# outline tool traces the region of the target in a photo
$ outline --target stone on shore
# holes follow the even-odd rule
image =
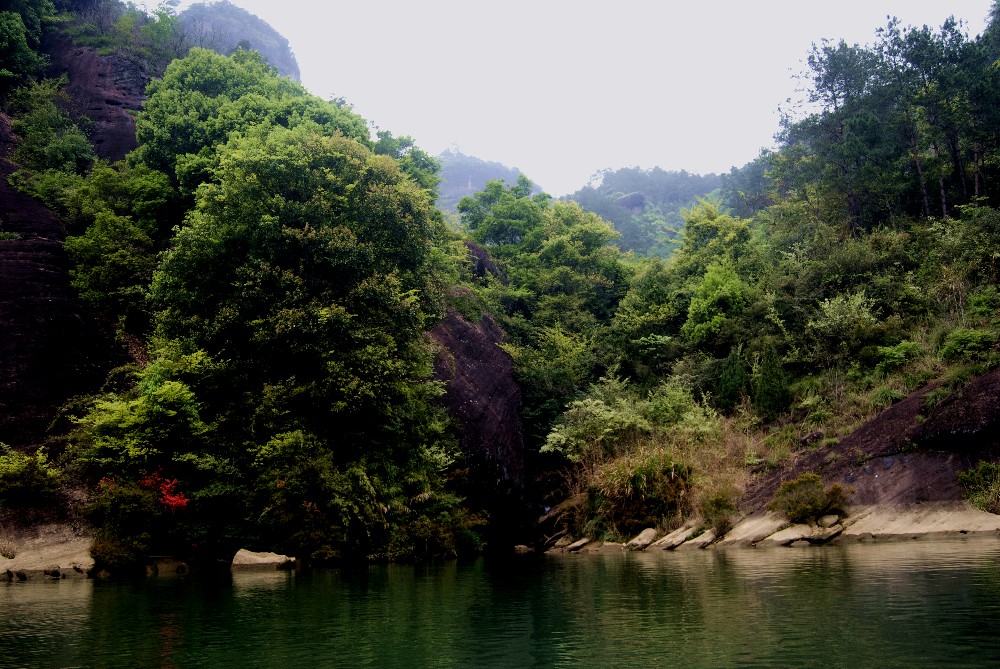
[[[592,542],[592,539],[588,537],[585,537],[574,542],[565,547],[566,552],[575,552],[579,551],[586,546]]]
[[[717,537],[715,530],[709,529],[703,533],[696,537],[688,540],[678,546],[675,550],[692,549],[703,549],[710,545]]]
[[[657,532],[655,528],[646,528],[624,546],[629,550],[636,551],[640,551],[645,549],[653,543],[657,536]]]
[[[1000,516],[982,511],[964,501],[950,502],[926,502],[921,504],[884,507],[879,506],[853,508],[844,531],[837,540],[841,543],[872,541],[896,541],[914,539],[960,538],[975,535],[1000,535]]]
[[[650,547],[665,550],[671,550],[675,549],[689,539],[697,530],[698,526],[694,524],[687,524],[670,533],[653,543]]]
[[[748,547],[754,545],[788,525],[788,519],[783,515],[768,511],[752,515],[739,522],[714,545],[721,548],[736,546]]]
[[[272,571],[292,569],[295,565],[295,558],[268,552],[253,552],[246,549],[242,549],[234,556],[231,567],[232,571]]]
[[[821,544],[829,541],[844,531],[844,527],[839,524],[824,528],[817,525],[801,524],[795,524],[772,534],[756,543],[757,547],[773,547],[794,545],[798,542],[805,541],[811,544]]]

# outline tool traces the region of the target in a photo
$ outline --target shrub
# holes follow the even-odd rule
[[[904,340],[894,346],[877,347],[877,353],[879,361],[875,368],[876,372],[883,374],[901,367],[908,362],[919,356],[923,351],[922,347],[916,343],[908,340]]]
[[[806,330],[814,340],[817,362],[832,366],[836,365],[844,355],[855,353],[876,336],[879,324],[874,301],[866,296],[863,290],[852,294],[841,294],[819,303],[815,317],[807,323]]]
[[[994,319],[1000,311],[1000,292],[995,285],[986,285],[968,296],[967,308],[966,312],[968,317],[978,320],[988,321]]]
[[[731,486],[713,491],[706,496],[701,504],[701,512],[706,523],[715,531],[717,535],[721,535],[728,531],[732,526],[733,517],[737,511],[735,500],[738,493]]]
[[[1000,514],[1000,465],[987,462],[981,460],[976,466],[964,472],[959,473],[958,477],[961,484],[965,487],[967,499],[976,507],[989,513]]]
[[[890,406],[896,402],[907,396],[894,388],[887,386],[882,386],[872,392],[868,399],[869,406],[874,410],[880,411]]]
[[[846,492],[839,484],[835,484],[824,490],[820,476],[814,473],[806,473],[790,481],[783,482],[768,507],[772,511],[784,513],[791,522],[798,523],[810,522],[824,515],[837,511],[842,511],[846,501]]]
[[[50,466],[44,453],[39,449],[35,455],[28,455],[14,450],[0,442],[0,506],[23,507],[47,502],[59,485],[59,472]]]
[[[105,478],[99,482],[85,510],[86,515],[98,531],[91,552],[98,567],[115,571],[134,566],[146,555],[153,553],[173,553],[178,544],[172,535],[175,529],[172,515],[187,504],[186,498],[176,490],[176,480],[164,479],[159,473],[143,475],[139,481]]]
[[[941,350],[942,357],[947,360],[978,358],[984,355],[996,342],[996,334],[987,330],[972,328],[957,328],[945,337]]]
[[[665,452],[655,449],[645,449],[609,461],[598,467],[591,479],[588,494],[591,514],[604,517],[608,522],[610,531],[623,535],[633,534],[647,527],[661,525],[664,519],[679,515],[686,510],[686,504],[692,471],[690,467],[676,462]]]

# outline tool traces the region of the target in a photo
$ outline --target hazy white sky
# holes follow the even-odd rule
[[[321,2],[316,0],[230,0],[269,22],[288,39],[300,65],[304,85],[319,97],[345,97],[362,116],[397,135],[410,134],[422,148],[435,155],[454,144],[464,153],[518,167],[554,196],[578,190],[598,169],[634,166],[705,173],[727,171],[754,158],[778,129],[777,108],[797,93],[793,73],[800,72],[811,44],[826,38],[868,43],[890,14],[908,25],[938,27],[950,14],[965,21],[971,37],[981,32],[993,0],[826,0],[707,0],[700,2],[617,0],[458,0]]]

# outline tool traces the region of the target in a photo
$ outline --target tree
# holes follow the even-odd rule
[[[464,198],[459,202],[458,209],[463,222],[476,241],[489,247],[500,258],[511,255],[521,248],[522,243],[530,243],[532,234],[538,232],[542,219],[542,214],[549,198],[543,194],[531,197],[533,185],[525,175],[520,174],[515,185],[505,186],[502,181],[492,180],[487,183],[485,189],[471,197]]]
[[[757,412],[767,420],[773,419],[788,408],[791,398],[787,377],[784,372],[776,349],[772,346],[766,347],[753,372],[751,382],[753,405]]]
[[[126,394],[99,399],[82,420],[80,457],[94,469],[123,483],[155,472],[190,497],[183,524],[171,530],[182,552],[194,543],[214,556],[252,538],[266,535],[271,545],[316,559],[387,554],[394,525],[407,521],[400,497],[441,488],[440,470],[451,461],[447,422],[431,402],[440,390],[429,381],[430,355],[422,336],[426,316],[423,295],[433,219],[426,192],[411,181],[391,158],[374,154],[354,140],[303,126],[291,129],[261,126],[219,147],[215,181],[199,188],[195,207],[154,273],[150,294],[156,313],[151,364],[139,373],[138,387]],[[123,228],[130,219],[100,214],[94,226]]]
[[[751,377],[747,372],[745,363],[742,358],[740,347],[733,347],[725,361],[714,398],[716,406],[725,413],[730,413],[739,403],[743,396],[747,394],[750,387]]]
[[[298,84],[277,74],[256,51],[238,51],[231,57],[222,56],[205,49],[195,48],[184,58],[170,64],[162,79],[153,81],[147,89],[148,99],[136,121],[136,135],[139,146],[129,159],[170,175],[188,194],[193,193],[199,184],[209,180],[217,160],[216,149],[225,144],[232,133],[244,131],[259,125],[290,127],[305,125],[317,126],[322,132],[342,134],[366,145],[370,143],[367,125],[364,120],[345,106],[323,101],[310,95]]]
[[[0,11],[0,101],[5,100],[10,91],[22,83],[25,79],[38,73],[45,62],[34,50],[29,42],[30,35],[21,14],[11,11]]]
[[[439,162],[417,146],[412,138],[408,136],[394,137],[390,131],[380,130],[377,134],[377,139],[372,150],[377,154],[390,156],[399,162],[401,169],[430,194],[433,202],[437,195],[437,187],[441,180],[439,176],[441,166]]]
[[[375,156],[357,142],[338,136],[326,137],[306,128],[263,130],[234,140],[221,151],[217,183],[200,189],[197,206],[155,275],[151,294],[158,308],[157,331],[160,337],[188,342],[189,346],[230,361],[223,405],[267,394],[266,387],[285,387],[282,401],[299,405],[295,420],[304,422],[312,432],[334,438],[355,452],[385,428],[385,416],[402,397],[403,387],[419,378],[422,316],[417,290],[428,253],[430,212],[426,195],[406,178],[390,158]],[[278,425],[257,425],[257,431],[290,428],[280,420]]]
[[[694,344],[714,350],[724,350],[731,342],[733,335],[730,331],[731,325],[737,315],[747,305],[746,289],[737,273],[729,263],[710,265],[691,300],[688,310],[688,317],[680,332]]]

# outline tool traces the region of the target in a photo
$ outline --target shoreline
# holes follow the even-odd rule
[[[706,550],[720,550],[732,548],[770,549],[857,544],[896,544],[911,541],[1000,538],[1000,516],[982,511],[963,501],[939,501],[889,506],[854,506],[843,518],[829,517],[816,524],[792,524],[775,512],[758,512],[743,519],[718,538],[712,530],[690,523],[668,534],[649,528],[627,543],[606,542],[587,538],[563,537],[544,554],[586,554],[631,551],[640,552]],[[0,581],[16,582],[95,578],[94,561],[89,552],[94,540],[93,534],[68,524],[50,523],[28,528],[11,529],[0,527]],[[233,562],[233,571],[272,571],[289,568],[292,558],[241,551],[243,557]]]
[[[713,550],[733,548],[798,548],[829,545],[894,543],[972,538],[1000,538],[1000,516],[982,511],[965,501],[936,501],[885,506],[863,505],[851,507],[843,517],[829,516],[814,524],[792,524],[784,516],[769,511],[752,514],[738,522],[724,534],[716,536],[714,530],[689,523],[670,533],[657,532],[654,528],[648,528],[626,543],[605,542],[588,538],[563,537],[544,553],[549,554],[595,553],[621,551],[650,552],[658,551]]]

